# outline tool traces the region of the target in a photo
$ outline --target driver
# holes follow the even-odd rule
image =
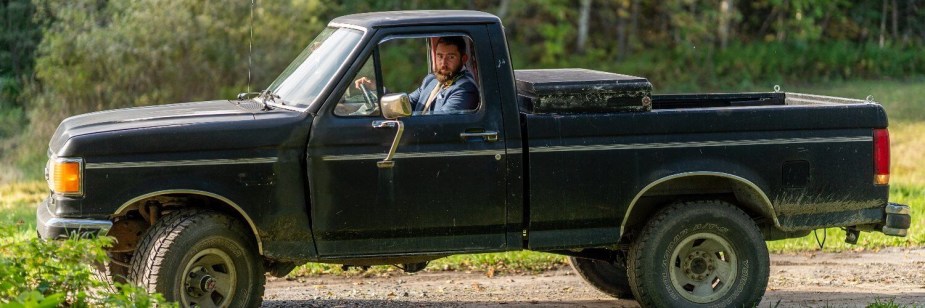
[[[419,87],[409,95],[413,110],[417,113],[424,114],[442,114],[459,113],[477,109],[479,96],[477,86],[471,73],[463,65],[468,61],[465,39],[460,36],[446,36],[438,39],[435,45],[434,71],[426,76]],[[355,81],[355,86],[359,89],[361,84],[371,85],[372,81],[365,77],[363,77]]]

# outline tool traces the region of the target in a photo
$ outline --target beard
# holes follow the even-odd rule
[[[451,70],[450,68],[446,67],[441,68],[435,71],[434,74],[436,78],[440,83],[444,83],[446,82],[456,75],[459,71],[461,67],[460,65],[460,67],[455,69],[456,70]]]

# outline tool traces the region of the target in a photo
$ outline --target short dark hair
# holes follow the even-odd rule
[[[439,38],[435,44],[434,49],[441,44],[448,44],[456,46],[461,55],[467,54],[466,41],[463,36],[445,36]]]

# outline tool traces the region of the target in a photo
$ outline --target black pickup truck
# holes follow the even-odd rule
[[[52,192],[37,210],[40,237],[51,240],[72,233],[113,236],[118,241],[110,250],[112,262],[102,267],[117,280],[128,280],[188,306],[259,306],[267,273],[281,277],[307,261],[359,266],[395,264],[409,272],[425,269],[428,261],[455,254],[529,250],[568,255],[575,270],[593,286],[618,298],[635,298],[643,306],[751,306],[761,301],[770,274],[766,241],[804,236],[817,228],[842,227],[851,243],[863,230],[904,237],[910,223],[909,207],[889,202],[889,140],[885,110],[871,101],[782,92],[719,94],[651,95],[652,86],[645,78],[581,69],[513,70],[501,20],[487,13],[466,11],[409,11],[349,15],[335,19],[264,92],[222,100],[104,111],[70,117],[62,122],[50,142],[46,177]],[[434,67],[436,39],[451,36],[464,38],[465,70],[478,87],[478,107],[454,112],[424,114],[414,111],[408,96]]]

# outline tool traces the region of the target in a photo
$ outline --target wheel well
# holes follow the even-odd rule
[[[149,194],[136,198],[122,205],[118,211],[112,215],[113,226],[108,235],[117,238],[117,243],[109,250],[113,252],[132,253],[146,230],[164,214],[182,208],[196,207],[211,209],[237,219],[246,224],[251,231],[253,237],[257,244],[259,254],[263,255],[263,248],[254,223],[242,211],[236,204],[220,196],[199,192],[164,192]]]
[[[653,183],[640,191],[629,206],[621,227],[621,236],[624,241],[637,230],[643,227],[648,220],[660,209],[674,203],[685,201],[710,199],[726,201],[737,206],[748,214],[761,228],[778,226],[778,222],[772,206],[766,195],[753,183],[742,178],[726,174],[709,174],[682,175],[667,177]]]

